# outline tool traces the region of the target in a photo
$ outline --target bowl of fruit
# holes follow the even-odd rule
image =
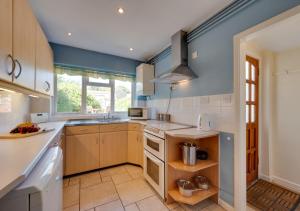
[[[26,123],[22,123],[18,125],[16,126],[18,127],[16,127],[9,132],[12,134],[21,134],[34,133],[39,131],[40,129],[37,124],[29,122],[24,122]]]

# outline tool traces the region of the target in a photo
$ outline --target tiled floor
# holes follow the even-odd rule
[[[224,209],[209,200],[203,202],[193,207],[175,203],[170,205],[164,204],[161,199],[149,185],[143,177],[141,168],[131,165],[124,165],[122,166],[116,167],[78,176],[68,179],[64,179],[64,211],[77,211],[81,210],[96,211],[165,211],[163,210],[181,211],[185,210],[190,211],[194,210],[213,211],[223,211]]]

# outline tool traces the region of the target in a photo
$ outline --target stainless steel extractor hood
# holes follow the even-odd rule
[[[184,81],[190,80],[194,78],[197,78],[197,76],[190,68],[189,69],[187,57],[188,59],[188,52],[186,40],[187,33],[183,31],[179,31],[171,37],[171,44],[172,54],[171,52],[172,60],[172,69],[168,72],[158,76],[153,80],[153,82],[158,83],[165,83],[169,84],[178,83]]]

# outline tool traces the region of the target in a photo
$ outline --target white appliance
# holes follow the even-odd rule
[[[62,167],[63,159],[62,150],[58,147],[53,147],[48,150],[33,170],[25,181],[19,186],[0,199],[0,211],[62,211],[62,192],[63,188],[62,183],[63,171]]]
[[[149,183],[159,194],[163,199],[165,196],[165,132],[171,130],[190,128],[190,126],[158,121],[149,121],[146,126],[144,130],[144,177]]]
[[[197,122],[197,128],[198,130],[209,131],[211,130],[211,121],[208,114],[204,113],[203,114],[199,114]]]
[[[49,114],[47,113],[32,113],[30,114],[31,120],[31,122],[35,123],[39,123],[48,122],[49,118]]]
[[[150,119],[151,115],[151,110],[149,108],[143,107],[131,107],[133,108],[128,108],[128,117],[130,117],[130,119],[141,120],[145,120]]]
[[[141,63],[136,69],[136,95],[139,96],[150,96],[154,94],[154,83],[150,81],[154,79],[154,66],[149,64]]]

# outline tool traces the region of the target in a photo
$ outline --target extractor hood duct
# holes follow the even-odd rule
[[[171,37],[171,46],[172,52],[171,50],[172,62],[172,70],[159,76],[154,79],[153,82],[158,83],[163,83],[172,84],[181,82],[193,79],[193,78],[197,78],[197,75],[189,68],[188,63],[188,58],[187,60],[188,54],[187,44],[186,41],[187,33],[183,31],[179,31]]]

